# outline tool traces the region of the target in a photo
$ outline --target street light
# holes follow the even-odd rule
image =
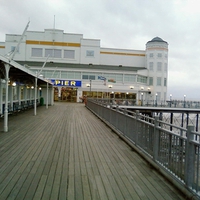
[[[156,92],[156,100],[155,105],[157,108],[157,98],[158,94]]]
[[[184,95],[184,109],[186,105],[185,106],[186,102],[185,99],[186,101],[186,95]]]
[[[143,106],[143,93],[141,93],[141,106]]]
[[[171,108],[172,100],[172,94],[170,94],[170,106]]]
[[[109,93],[109,97],[108,94],[108,89],[107,92],[107,97],[109,102],[110,98],[110,91]],[[112,88],[113,86],[112,85],[108,85],[108,88]]]
[[[92,80],[90,78],[90,94],[91,92],[91,88]]]
[[[85,85],[88,87],[90,87],[90,97],[91,95],[91,88],[92,80],[90,78],[90,83]]]

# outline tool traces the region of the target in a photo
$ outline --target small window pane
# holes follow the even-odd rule
[[[89,79],[91,80],[95,80],[95,76],[93,75],[89,75]]]
[[[57,58],[61,58],[61,50],[57,49],[55,49],[54,52],[54,57]]]
[[[164,86],[167,86],[167,80],[168,79],[164,78]]]
[[[75,57],[75,51],[73,50],[64,50],[64,58],[74,59]]]
[[[132,75],[126,74],[124,76],[124,81],[127,82],[136,82],[136,75]]]
[[[159,62],[157,64],[157,71],[162,71],[162,64],[163,63]]]
[[[157,77],[157,86],[161,86],[161,77]]]
[[[82,79],[88,79],[88,75],[82,75]]]
[[[42,57],[42,48],[32,48],[31,56],[34,57]]]
[[[86,56],[94,57],[94,51],[92,50],[87,50],[86,52]]]
[[[150,53],[149,56],[151,58],[153,58],[153,53]]]
[[[149,85],[152,86],[153,84],[153,77],[149,77]]]
[[[11,51],[14,52],[16,48],[16,46],[11,46]],[[19,52],[19,46],[17,50],[16,52]]]
[[[149,65],[149,70],[153,71],[153,62],[150,62]]]
[[[48,57],[53,57],[53,49],[45,49],[45,57],[50,56]]]

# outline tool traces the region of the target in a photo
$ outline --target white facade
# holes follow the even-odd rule
[[[124,49],[102,48],[99,39],[85,39],[82,34],[74,34],[66,33],[62,30],[52,29],[45,29],[44,32],[31,31],[27,31],[23,39],[15,56],[15,61],[28,66],[31,70],[38,71],[49,55],[48,61],[42,73],[46,78],[54,80],[79,81],[81,85],[76,87],[77,89],[77,96],[76,101],[79,101],[79,97],[82,96],[84,91],[96,92],[95,94],[106,92],[116,94],[124,93],[128,95],[128,93],[134,93],[136,98],[136,102],[142,98],[145,101],[166,101],[168,68],[168,43],[157,37],[146,43],[146,50],[132,50]],[[7,34],[6,37],[6,41],[0,43],[0,54],[5,55],[12,51],[16,47],[21,35]],[[99,79],[100,76],[106,78],[106,86],[104,80]],[[58,86],[59,92],[61,87]],[[90,87],[86,87],[91,83]]]

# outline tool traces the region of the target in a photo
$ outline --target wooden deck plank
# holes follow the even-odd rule
[[[44,107],[38,107],[37,116],[33,116],[33,110],[28,110],[15,116],[9,117],[9,133],[2,132],[3,128],[3,122],[1,118],[0,123],[0,199],[8,199],[19,200],[33,199],[37,200],[42,199],[75,199],[79,200],[100,199],[175,199],[184,199],[179,192],[167,182],[136,153],[126,144],[107,126],[100,120],[93,115],[83,104],[77,103],[57,103],[47,109]]]

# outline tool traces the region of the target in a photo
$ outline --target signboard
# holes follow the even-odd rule
[[[66,86],[71,87],[81,87],[82,86],[82,82],[81,81],[71,80],[51,80],[52,84],[55,86],[64,86],[68,87]]]

